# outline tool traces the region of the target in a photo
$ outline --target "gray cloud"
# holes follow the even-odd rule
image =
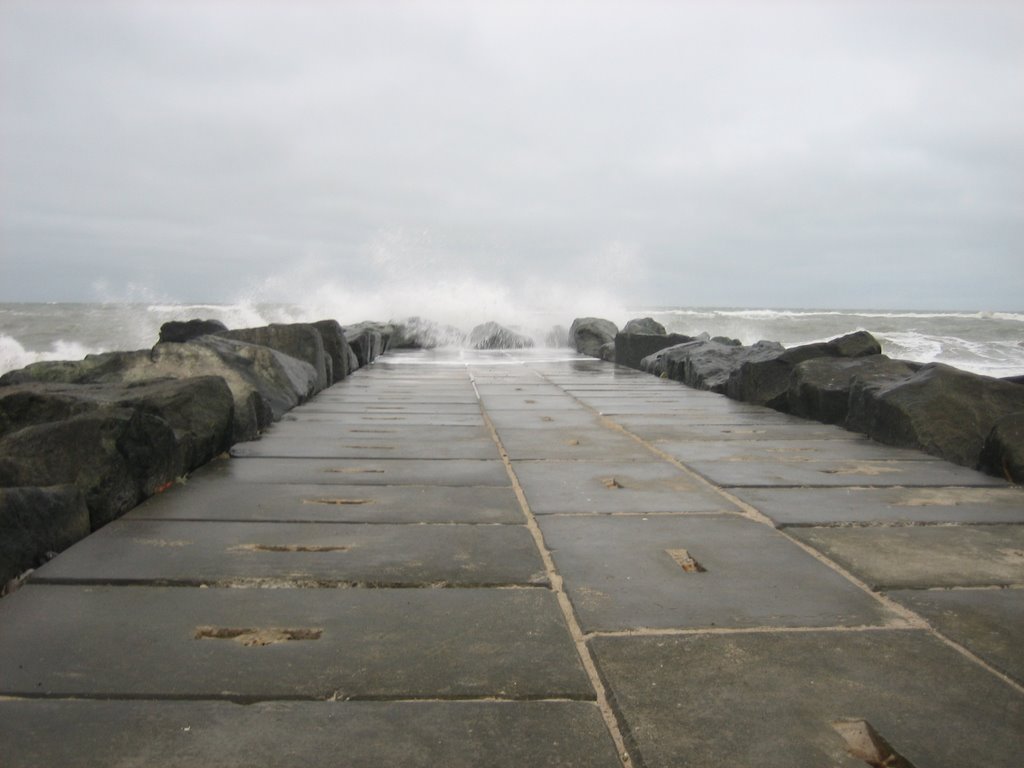
[[[519,3],[515,4],[307,3],[83,3],[5,0],[0,5],[0,264],[5,275],[0,300],[95,298],[93,285],[141,284],[180,300],[229,300],[245,289],[286,300],[325,280],[376,291],[383,280],[450,281],[463,276],[522,295],[546,283],[568,293],[595,286],[628,302],[654,304],[1019,309],[1024,283],[1020,252],[1024,236],[1024,102],[1018,76],[1024,69],[1024,10],[1011,3]]]

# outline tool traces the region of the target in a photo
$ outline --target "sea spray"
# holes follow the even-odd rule
[[[882,343],[883,351],[891,357],[922,362],[940,361],[969,371],[997,377],[1024,375],[1024,313],[907,312],[661,307],[626,308],[595,290],[566,298],[558,285],[536,292],[535,301],[519,304],[516,292],[471,277],[417,290],[406,284],[398,295],[381,304],[386,296],[350,290],[329,281],[310,291],[309,302],[263,303],[257,293],[229,304],[130,303],[58,304],[0,304],[0,373],[43,359],[79,359],[92,352],[149,348],[155,343],[163,322],[195,318],[217,319],[234,328],[334,318],[345,324],[366,320],[402,320],[415,315],[443,327],[450,324],[466,336],[473,327],[490,319],[530,336],[538,347],[550,346],[551,330],[556,326],[567,328],[576,316],[603,316],[621,327],[628,318],[649,316],[662,323],[669,332],[728,336],[749,344],[762,339],[779,341],[786,347],[831,339],[856,330],[868,330]],[[441,338],[441,344],[452,344],[464,337],[454,333]]]

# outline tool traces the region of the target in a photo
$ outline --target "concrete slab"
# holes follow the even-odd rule
[[[501,460],[334,459],[254,458],[239,458],[215,463],[206,477],[219,472],[222,476],[239,482],[262,483],[296,483],[342,485],[410,485],[505,486],[511,484]]]
[[[0,705],[0,743],[4,743],[4,765],[11,768],[122,766],[135,765],[156,768],[193,768],[197,766],[283,768],[326,764],[347,768],[386,766],[393,768],[474,768],[483,764],[495,768],[622,768],[596,705],[588,702],[536,701],[267,702],[244,706],[227,702],[36,700],[1,700]]]
[[[769,527],[737,516],[584,517],[544,517],[538,521],[585,632],[648,628],[805,627],[879,625],[894,618],[880,603]],[[691,572],[686,571],[685,559],[693,561]]]
[[[594,414],[582,408],[570,409],[538,411],[493,410],[488,412],[488,417],[497,429],[509,428],[526,429],[560,429],[572,427],[580,427],[603,428],[598,417]]]
[[[688,461],[687,465],[713,482],[724,487],[800,486],[804,487],[865,486],[938,486],[1009,487],[1005,481],[971,469],[936,459],[924,460],[889,460],[881,461],[852,459],[831,460],[796,463],[787,463],[775,461],[738,461],[734,462]]]
[[[954,526],[866,527],[840,528],[789,528],[786,533],[811,545],[849,570],[875,589],[996,586],[1024,585],[1024,525],[998,525],[976,526]]]
[[[303,406],[302,414],[337,414],[341,415],[357,413],[370,415],[379,414],[391,414],[474,415],[479,413],[479,404],[475,401],[459,403],[435,403],[419,401],[411,403],[383,402],[364,403],[340,399],[336,400],[311,401]]]
[[[340,437],[289,436],[281,434],[267,435],[261,439],[237,444],[231,448],[230,454],[235,457],[332,458],[446,459],[499,459],[497,446],[489,435],[475,438],[450,438],[445,435],[444,429],[461,429],[438,427],[430,439],[411,440],[373,433],[353,433]]]
[[[806,440],[849,439],[851,433],[833,426],[808,422],[800,425],[784,424],[756,423],[741,425],[727,423],[719,424],[696,424],[670,419],[650,419],[640,416],[616,416],[607,417],[647,440],[687,440],[691,441],[708,440],[716,441],[729,440],[753,441],[758,440]]]
[[[891,591],[889,596],[926,618],[931,625],[944,635],[961,644],[993,666],[1024,685],[1024,589],[958,589],[954,590],[933,590]]]
[[[598,637],[590,641],[601,675],[608,684],[639,763],[649,768],[676,766],[729,766],[733,768],[763,768],[767,766],[837,766],[863,768],[867,760],[853,757],[832,723],[864,718],[912,766],[935,768],[960,768],[967,765],[991,768],[1017,768],[1024,745],[1024,696],[927,633],[916,631],[868,631],[854,632],[748,633],[667,637]]]
[[[782,462],[853,461],[935,461],[935,457],[918,450],[900,449],[882,445],[869,439],[848,433],[848,439],[808,440],[767,440],[745,441],[729,440],[707,441],[658,440],[655,445],[661,450],[685,463],[696,461],[735,462],[760,461]]]
[[[640,428],[646,426],[659,427],[668,422],[681,426],[694,426],[723,425],[735,427],[752,427],[757,428],[786,426],[804,428],[823,427],[832,433],[837,431],[847,439],[851,433],[833,426],[811,422],[766,408],[736,405],[731,401],[717,401],[700,407],[690,408],[680,408],[673,411],[634,414],[626,413],[616,414],[616,421]]]
[[[376,412],[372,413],[360,412],[347,413],[343,415],[326,412],[307,411],[303,409],[295,409],[282,417],[281,421],[302,423],[317,422],[328,422],[336,425],[342,422],[350,427],[361,425],[386,425],[454,427],[463,426],[481,426],[485,423],[479,411],[475,414],[461,414]]]
[[[264,432],[263,439],[278,438],[309,438],[314,440],[329,438],[356,440],[385,440],[397,443],[417,445],[436,441],[439,437],[445,441],[472,441],[492,440],[490,431],[482,424],[466,426],[445,426],[407,425],[399,423],[361,424],[352,425],[346,420],[324,419],[301,421],[284,421],[274,424]]]
[[[710,512],[732,509],[732,505],[723,497],[700,482],[663,461],[514,461],[514,469],[534,514],[571,513],[609,514],[613,513]]]
[[[186,485],[179,485],[162,494],[152,497],[128,513],[124,519],[163,519],[285,522],[380,523],[523,523],[524,517],[512,487],[468,486],[369,486],[349,485],[338,487],[310,484],[256,484],[230,481],[202,482],[202,475],[197,473]]]
[[[220,698],[242,702],[284,698],[343,699],[494,697],[521,699],[552,698],[593,699],[593,694],[552,593],[543,589],[244,589],[28,585],[0,601],[0,659],[0,695],[40,697],[87,696],[113,698]]]
[[[733,491],[734,495],[752,505],[780,526],[856,522],[926,523],[1024,523],[1024,491],[1018,488],[905,488],[901,487],[879,488],[740,488]]]
[[[542,412],[580,409],[581,405],[573,398],[565,393],[549,394],[489,394],[481,393],[481,404],[489,413],[498,410],[514,410],[518,412]]]
[[[416,525],[119,520],[110,524],[66,550],[32,574],[33,583],[156,584],[195,586],[285,586],[318,587],[355,586],[394,587],[427,586],[536,586],[550,583],[532,537],[525,526],[493,525]]]
[[[612,456],[621,461],[640,460],[650,460],[653,454],[636,440],[610,429],[601,427],[563,427],[544,429],[523,429],[503,428],[499,430],[499,437],[510,457],[514,459],[602,459]]]

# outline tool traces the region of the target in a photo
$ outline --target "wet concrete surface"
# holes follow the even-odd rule
[[[279,423],[54,559],[0,605],[0,764],[7,765],[292,765],[315,762],[346,766],[864,766],[887,756],[865,756],[850,733],[875,733],[909,766],[1018,765],[1024,746],[1024,490],[925,455],[887,448],[832,426],[808,422],[588,358],[549,349],[503,353],[415,352],[389,354],[286,415]]]

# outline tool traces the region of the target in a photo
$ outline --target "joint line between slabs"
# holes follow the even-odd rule
[[[618,721],[613,711],[606,688],[601,680],[583,632],[570,600],[564,589],[562,578],[555,566],[536,519],[530,507],[507,452],[481,400],[480,409],[486,425],[497,447],[516,496],[527,522],[527,527],[539,552],[551,585],[586,674],[596,694],[596,701],[622,765],[627,767],[631,765],[631,759]],[[476,384],[471,371],[467,368],[467,372],[476,390]],[[538,376],[545,377],[535,371]]]
[[[583,401],[538,371],[533,371],[540,379],[559,388],[587,410],[595,414],[604,427],[630,437],[651,452],[677,469],[735,505],[743,517],[770,527],[778,532],[816,560],[832,570],[878,602],[899,620],[905,622],[904,626],[894,623],[886,629],[920,629],[926,631],[939,641],[1018,691],[1024,693],[1024,685],[1003,673],[968,648],[945,635],[919,614],[890,598],[886,594],[874,591],[869,585],[810,545],[789,535],[784,528],[778,528],[771,519],[754,507],[708,479],[677,459]]]

